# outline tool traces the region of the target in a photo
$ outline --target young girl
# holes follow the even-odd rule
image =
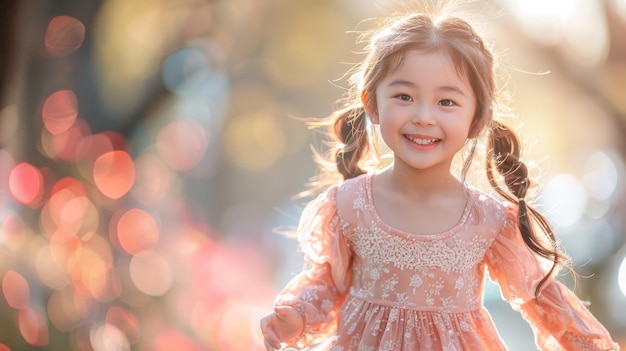
[[[306,206],[296,233],[308,266],[276,297],[274,311],[260,320],[267,350],[279,349],[284,345],[301,349],[320,343],[319,349],[336,351],[369,350],[506,350],[482,304],[486,268],[501,288],[502,294],[531,325],[541,350],[618,350],[607,331],[570,290],[555,279],[559,267],[567,263],[567,257],[558,251],[554,235],[545,219],[525,201],[530,184],[526,166],[520,160],[520,147],[517,136],[503,124],[494,120],[496,87],[493,55],[467,22],[455,17],[437,17],[416,13],[397,18],[370,36],[367,58],[354,70],[350,95],[345,106],[326,120],[336,135],[336,148],[332,152],[334,172],[342,177]],[[465,179],[480,138],[487,138],[486,176],[502,201],[469,186]],[[380,135],[394,157],[386,168],[366,171],[374,131]],[[456,154],[463,149],[464,163],[459,177],[451,169]],[[320,179],[333,179],[328,171]]]

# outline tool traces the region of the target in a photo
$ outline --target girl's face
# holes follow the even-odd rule
[[[476,108],[476,98],[466,79],[459,76],[455,67],[448,56],[440,52],[425,53],[413,50],[406,53],[404,61],[398,69],[380,82],[375,95],[377,111],[367,111],[373,123],[379,125],[382,139],[393,152],[396,166],[404,164],[411,168],[424,170],[433,167],[444,167],[449,171],[454,155],[465,145]]]

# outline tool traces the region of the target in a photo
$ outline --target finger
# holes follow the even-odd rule
[[[280,342],[276,336],[273,332],[271,332],[265,335],[265,340],[266,348],[268,344],[274,349],[279,349],[282,347],[281,346]]]
[[[267,351],[275,351],[276,349],[272,346],[269,344],[267,340],[264,340],[264,344]]]
[[[274,341],[272,341],[266,338],[264,341],[266,349],[272,351],[281,349],[281,345],[280,342]]]
[[[273,329],[271,320],[272,316],[265,317],[261,321],[261,330],[264,336],[266,345],[266,347],[268,343],[270,345],[275,349],[280,349],[280,341]]]
[[[279,318],[287,317],[288,316],[291,309],[291,307],[285,306],[275,306],[274,309],[275,313],[279,316]]]

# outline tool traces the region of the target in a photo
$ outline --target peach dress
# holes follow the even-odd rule
[[[505,206],[493,198],[475,191],[471,192],[464,214],[456,226],[448,231],[431,235],[409,233],[390,227],[378,215],[372,200],[372,175],[366,174],[333,187],[308,204],[303,213],[297,231],[299,246],[305,255],[306,268],[289,282],[276,299],[275,304],[293,306],[304,316],[305,328],[301,336],[286,344],[301,349],[317,344],[316,349],[335,351],[466,350],[505,350],[488,313],[482,304],[486,268],[499,285],[504,296],[530,324],[535,334],[537,345],[543,350],[616,350],[620,347],[614,343],[606,330],[571,291],[556,280],[550,280],[543,288],[538,298],[534,295],[537,284],[544,276],[549,266],[527,248],[516,227],[517,207],[512,205]]]

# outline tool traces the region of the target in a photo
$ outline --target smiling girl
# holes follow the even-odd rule
[[[366,58],[353,73],[351,90],[345,105],[321,124],[330,125],[336,139],[331,155],[333,169],[323,168],[321,182],[341,178],[305,207],[297,232],[299,246],[305,255],[306,268],[291,280],[275,300],[274,310],[260,321],[268,351],[286,346],[304,348],[319,344],[319,350],[506,350],[482,302],[486,271],[500,286],[503,295],[531,325],[541,350],[618,350],[607,331],[572,292],[555,278],[560,267],[567,264],[568,258],[559,251],[552,230],[543,216],[525,202],[530,183],[526,168],[520,159],[520,144],[515,134],[496,119],[496,90],[493,55],[468,23],[459,18],[412,13],[395,19],[371,35]],[[480,140],[487,142],[486,175],[498,198],[469,185],[465,178]],[[377,149],[371,146],[374,134],[378,132],[394,157],[389,166],[367,169],[366,162]],[[452,162],[460,151],[466,158],[460,175],[453,172]]]

